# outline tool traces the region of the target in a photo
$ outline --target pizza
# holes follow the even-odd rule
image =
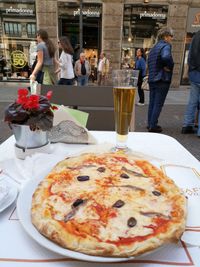
[[[129,155],[116,153],[104,153],[100,154],[90,153],[86,153],[79,156],[67,158],[56,165],[53,169],[40,183],[33,194],[31,212],[32,223],[38,230],[43,235],[65,248],[90,255],[110,257],[127,257],[140,255],[157,248],[167,243],[178,241],[185,229],[186,213],[186,200],[180,189],[176,186],[174,182],[162,173],[160,169],[152,165],[149,161],[137,158],[133,155]]]

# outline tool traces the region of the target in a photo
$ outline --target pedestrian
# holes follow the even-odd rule
[[[74,80],[75,75],[74,77],[73,62],[73,55],[74,51],[68,38],[69,37],[64,36],[59,38],[58,45],[62,50],[59,60],[59,67],[56,71],[56,73],[59,73],[60,71],[60,78],[58,82],[59,85],[72,85]]]
[[[184,117],[184,120],[182,130],[182,134],[196,133],[195,132],[195,119],[199,118],[198,119],[198,123],[197,136],[200,137],[200,109],[199,111],[200,103],[200,29],[195,35],[192,40],[191,45],[189,51],[188,59],[189,71],[189,80],[191,85],[189,98],[186,110]]]
[[[37,60],[35,67],[31,75],[30,76],[30,80],[33,82],[37,80],[39,83],[44,84],[56,84],[56,80],[55,68],[56,64],[55,53],[56,50],[54,44],[53,46],[53,42],[49,39],[47,31],[41,29],[37,31]],[[41,77],[40,78],[39,80],[37,76]]]
[[[2,72],[2,79],[5,75],[6,77],[6,73],[5,69],[6,65],[6,61],[3,55],[0,55],[0,75]]]
[[[138,70],[139,70],[138,82],[137,87],[138,85],[138,90],[139,102],[136,104],[139,106],[143,106],[145,102],[144,90],[140,87],[142,87],[143,78],[145,77],[146,73],[146,62],[144,58],[144,52],[143,48],[139,48],[138,50],[137,48],[136,54],[135,69]]]
[[[100,58],[98,66],[98,80],[97,82],[99,86],[101,85],[105,85],[108,78],[109,68],[109,61],[106,56],[106,53],[102,52],[101,51]]]
[[[149,132],[155,132],[159,133],[162,132],[162,127],[158,125],[158,120],[168,92],[170,85],[172,77],[174,64],[171,49],[171,42],[173,38],[173,32],[171,28],[163,27],[165,28],[160,29],[158,33],[158,41],[150,51],[148,58],[149,85],[150,89],[149,101],[148,118],[148,123],[147,127]]]
[[[88,84],[88,79],[91,72],[91,68],[89,63],[87,59],[86,61],[85,55],[86,54],[82,52],[81,54],[80,52],[80,56],[79,60],[76,61],[75,64],[74,70],[78,80],[78,85],[81,86],[87,86]]]

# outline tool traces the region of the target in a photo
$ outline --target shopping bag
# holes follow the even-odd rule
[[[145,76],[143,79],[143,81],[141,87],[143,90],[149,91],[149,85],[148,80],[148,76]]]

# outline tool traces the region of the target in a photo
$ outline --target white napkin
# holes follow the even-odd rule
[[[45,177],[50,171],[57,163],[65,158],[65,154],[64,153],[56,154],[50,154],[36,153],[34,154],[26,157],[25,160],[21,160],[16,158],[10,159],[0,162],[0,167],[3,171],[2,175],[3,174],[7,175],[8,177],[16,183],[19,189],[29,180],[32,179],[37,179],[41,177]]]

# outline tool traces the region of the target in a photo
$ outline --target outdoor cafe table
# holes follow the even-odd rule
[[[200,267],[200,250],[198,246],[191,246],[182,241],[177,244],[171,244],[152,253],[131,260],[126,262],[104,263],[98,262],[88,262],[70,258],[51,251],[37,243],[23,228],[18,218],[16,204],[14,202],[10,207],[0,213],[0,267],[14,266],[27,267],[45,266],[52,267],[101,267],[126,267],[135,266],[139,267],[190,266],[195,266]],[[195,171],[199,176],[200,170],[200,162],[185,149],[181,144],[171,137],[162,134],[135,132],[131,132],[128,141],[128,145],[133,151],[137,151],[145,155],[149,155],[152,160],[158,159],[157,164],[166,171],[169,165],[180,168],[180,175],[185,167]],[[12,136],[0,145],[0,167],[2,162],[10,160],[11,164],[9,168],[12,168],[12,160],[16,160],[14,150],[14,137]],[[92,147],[92,145],[64,144],[59,143],[51,145],[53,148],[52,153],[57,153],[65,151],[67,155],[79,153],[88,148]],[[115,132],[91,131],[91,133],[103,147],[110,143],[114,144],[115,140]],[[195,229],[200,233],[200,226]],[[2,170],[6,173],[7,170]]]

